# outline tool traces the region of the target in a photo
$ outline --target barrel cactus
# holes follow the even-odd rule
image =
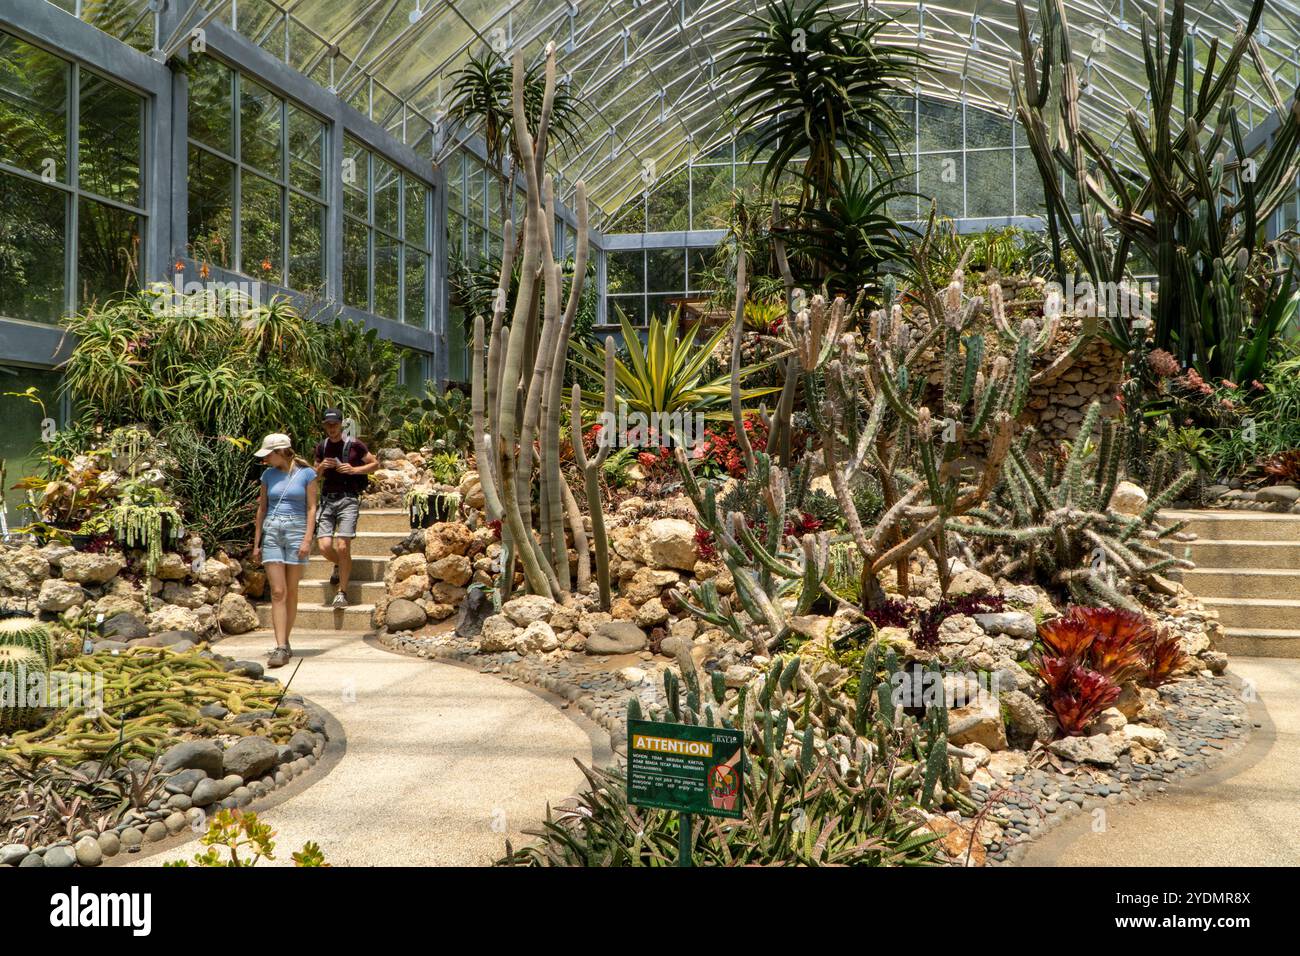
[[[56,649],[48,627],[43,623],[32,617],[15,616],[0,620],[0,646],[25,647],[38,653],[50,666],[54,666]]]
[[[48,660],[40,652],[28,647],[13,645],[0,645],[0,733],[9,733],[29,726],[40,712],[39,701],[30,700],[34,688],[39,692],[46,686],[49,670]]]

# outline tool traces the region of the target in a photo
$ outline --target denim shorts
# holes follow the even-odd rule
[[[317,514],[316,533],[317,538],[355,538],[359,514],[359,498],[353,495],[322,496]]]
[[[306,565],[309,559],[299,558],[299,550],[306,534],[306,516],[286,515],[270,515],[264,521],[262,538],[263,564],[278,563],[289,565]]]

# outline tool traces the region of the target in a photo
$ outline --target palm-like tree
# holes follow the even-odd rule
[[[491,170],[500,183],[501,217],[503,222],[510,217],[510,183],[522,162],[515,139],[512,97],[513,68],[511,62],[487,50],[480,54],[471,54],[466,64],[453,75],[450,106],[447,115],[454,124],[466,129],[478,125],[483,136]],[[578,132],[585,124],[583,106],[566,84],[556,84],[547,136],[565,152],[576,145]],[[544,62],[527,67],[524,80],[524,107],[530,130],[537,132],[545,91]]]
[[[883,178],[892,170],[891,151],[897,152],[900,122],[888,99],[907,90],[919,64],[927,59],[919,51],[882,44],[878,36],[888,22],[835,13],[828,0],[797,3],[793,0],[770,0],[764,13],[750,16],[741,53],[727,69],[744,80],[730,107],[743,126],[758,129],[755,152],[770,151],[761,182],[763,189],[777,182],[799,155],[807,154],[801,170],[796,171],[804,183],[798,207],[825,209],[832,198],[835,182],[848,182],[853,159],[859,160]]]

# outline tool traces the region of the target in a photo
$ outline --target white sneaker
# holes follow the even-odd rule
[[[331,603],[331,608],[340,609],[350,606],[350,603],[344,591],[340,589],[335,595]]]

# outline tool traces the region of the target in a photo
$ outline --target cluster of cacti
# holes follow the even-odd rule
[[[1186,21],[1184,0],[1174,0],[1169,18],[1161,1],[1154,21],[1140,12],[1148,108],[1145,114],[1131,108],[1125,114],[1127,131],[1141,159],[1142,169],[1124,163],[1112,142],[1098,141],[1080,117],[1081,86],[1063,0],[1039,0],[1040,39],[1035,37],[1022,2],[1017,0],[1022,57],[1022,70],[1011,69],[1017,115],[1041,175],[1056,269],[1063,279],[1062,241],[1076,253],[1080,269],[1094,284],[1123,282],[1131,250],[1137,250],[1154,266],[1160,289],[1154,304],[1153,347],[1172,350],[1183,363],[1202,363],[1207,374],[1236,376],[1237,356],[1254,347],[1247,307],[1247,273],[1269,218],[1292,193],[1300,164],[1300,98],[1284,104],[1255,36],[1266,0],[1254,0],[1230,47],[1221,53],[1217,37],[1210,42],[1204,64],[1196,61],[1196,39]],[[1247,65],[1247,53],[1280,120],[1264,151],[1248,157],[1235,102],[1237,80]],[[1131,315],[1118,315],[1112,321],[1112,334],[1131,345],[1142,346],[1146,332],[1135,333]]]
[[[576,184],[577,242],[567,305],[562,305],[564,275],[553,249],[555,216],[553,179],[545,170],[548,128],[555,89],[556,70],[554,48],[547,49],[544,98],[535,135],[529,126],[524,105],[522,52],[516,51],[513,74],[514,129],[526,185],[526,200],[518,284],[512,308],[509,301],[516,246],[512,221],[505,222],[503,260],[489,330],[485,333],[483,316],[475,317],[471,378],[475,452],[489,520],[502,520],[503,554],[503,592],[511,588],[516,558],[522,567],[527,591],[564,600],[571,589],[566,530],[572,535],[578,558],[576,586],[582,590],[590,579],[590,558],[583,515],[560,469],[561,417],[564,372],[570,339],[586,275],[588,214],[585,186]],[[607,552],[598,496],[592,497],[589,479],[589,507],[592,511],[603,606],[608,607],[608,571],[603,557]],[[571,424],[574,446],[581,444],[581,418],[576,413]],[[538,487],[536,525],[533,514],[533,486]],[[605,381],[607,397],[613,394],[612,371]]]
[[[1032,431],[1028,431],[1012,446],[1003,478],[985,506],[970,510],[970,521],[950,521],[948,530],[967,539],[977,567],[991,575],[1012,578],[1028,575],[1053,588],[1067,590],[1073,600],[1086,604],[1108,604],[1134,609],[1133,601],[1120,591],[1119,578],[1141,579],[1171,567],[1192,567],[1191,563],[1168,552],[1185,522],[1162,526],[1155,518],[1193,479],[1191,470],[1172,480],[1136,515],[1121,514],[1110,508],[1123,452],[1123,433],[1109,420],[1102,421],[1098,403],[1091,404],[1063,463],[1048,455],[1040,468],[1031,460]]]
[[[0,750],[0,762],[21,765],[52,758],[71,765],[85,760],[149,758],[173,741],[178,730],[204,735],[257,733],[282,742],[303,726],[304,711],[280,707],[275,716],[259,723],[234,723],[199,714],[200,707],[217,701],[234,714],[275,710],[282,689],[225,672],[214,659],[201,657],[198,650],[177,654],[164,649],[136,647],[113,655],[80,655],[61,665],[58,671],[80,681],[83,687],[103,693],[102,703],[63,707],[38,729],[17,733]],[[11,650],[46,665],[37,653],[26,648],[0,648],[0,656]]]
[[[48,626],[34,617],[17,615],[0,619],[0,646],[14,646],[25,647],[36,652],[47,661],[51,668],[56,662],[56,648]]]
[[[720,673],[701,674],[687,654],[679,655],[680,680],[673,670],[664,672],[665,707],[647,714],[635,698],[629,700],[628,717],[745,729],[744,818],[724,828],[709,820],[691,836],[694,858],[704,864],[886,865],[930,860],[937,834],[918,828],[919,819],[904,810],[941,804],[971,812],[975,806],[958,791],[958,771],[946,738],[947,710],[938,702],[919,722],[894,705],[897,659],[873,645],[865,656],[857,701],[828,690],[798,656],[774,659],[769,672],[730,693]],[[528,831],[543,842],[516,850],[507,843],[506,865],[666,865],[677,859],[679,815],[629,806],[621,770],[585,770],[590,785],[577,812],[549,816],[542,830]]]

